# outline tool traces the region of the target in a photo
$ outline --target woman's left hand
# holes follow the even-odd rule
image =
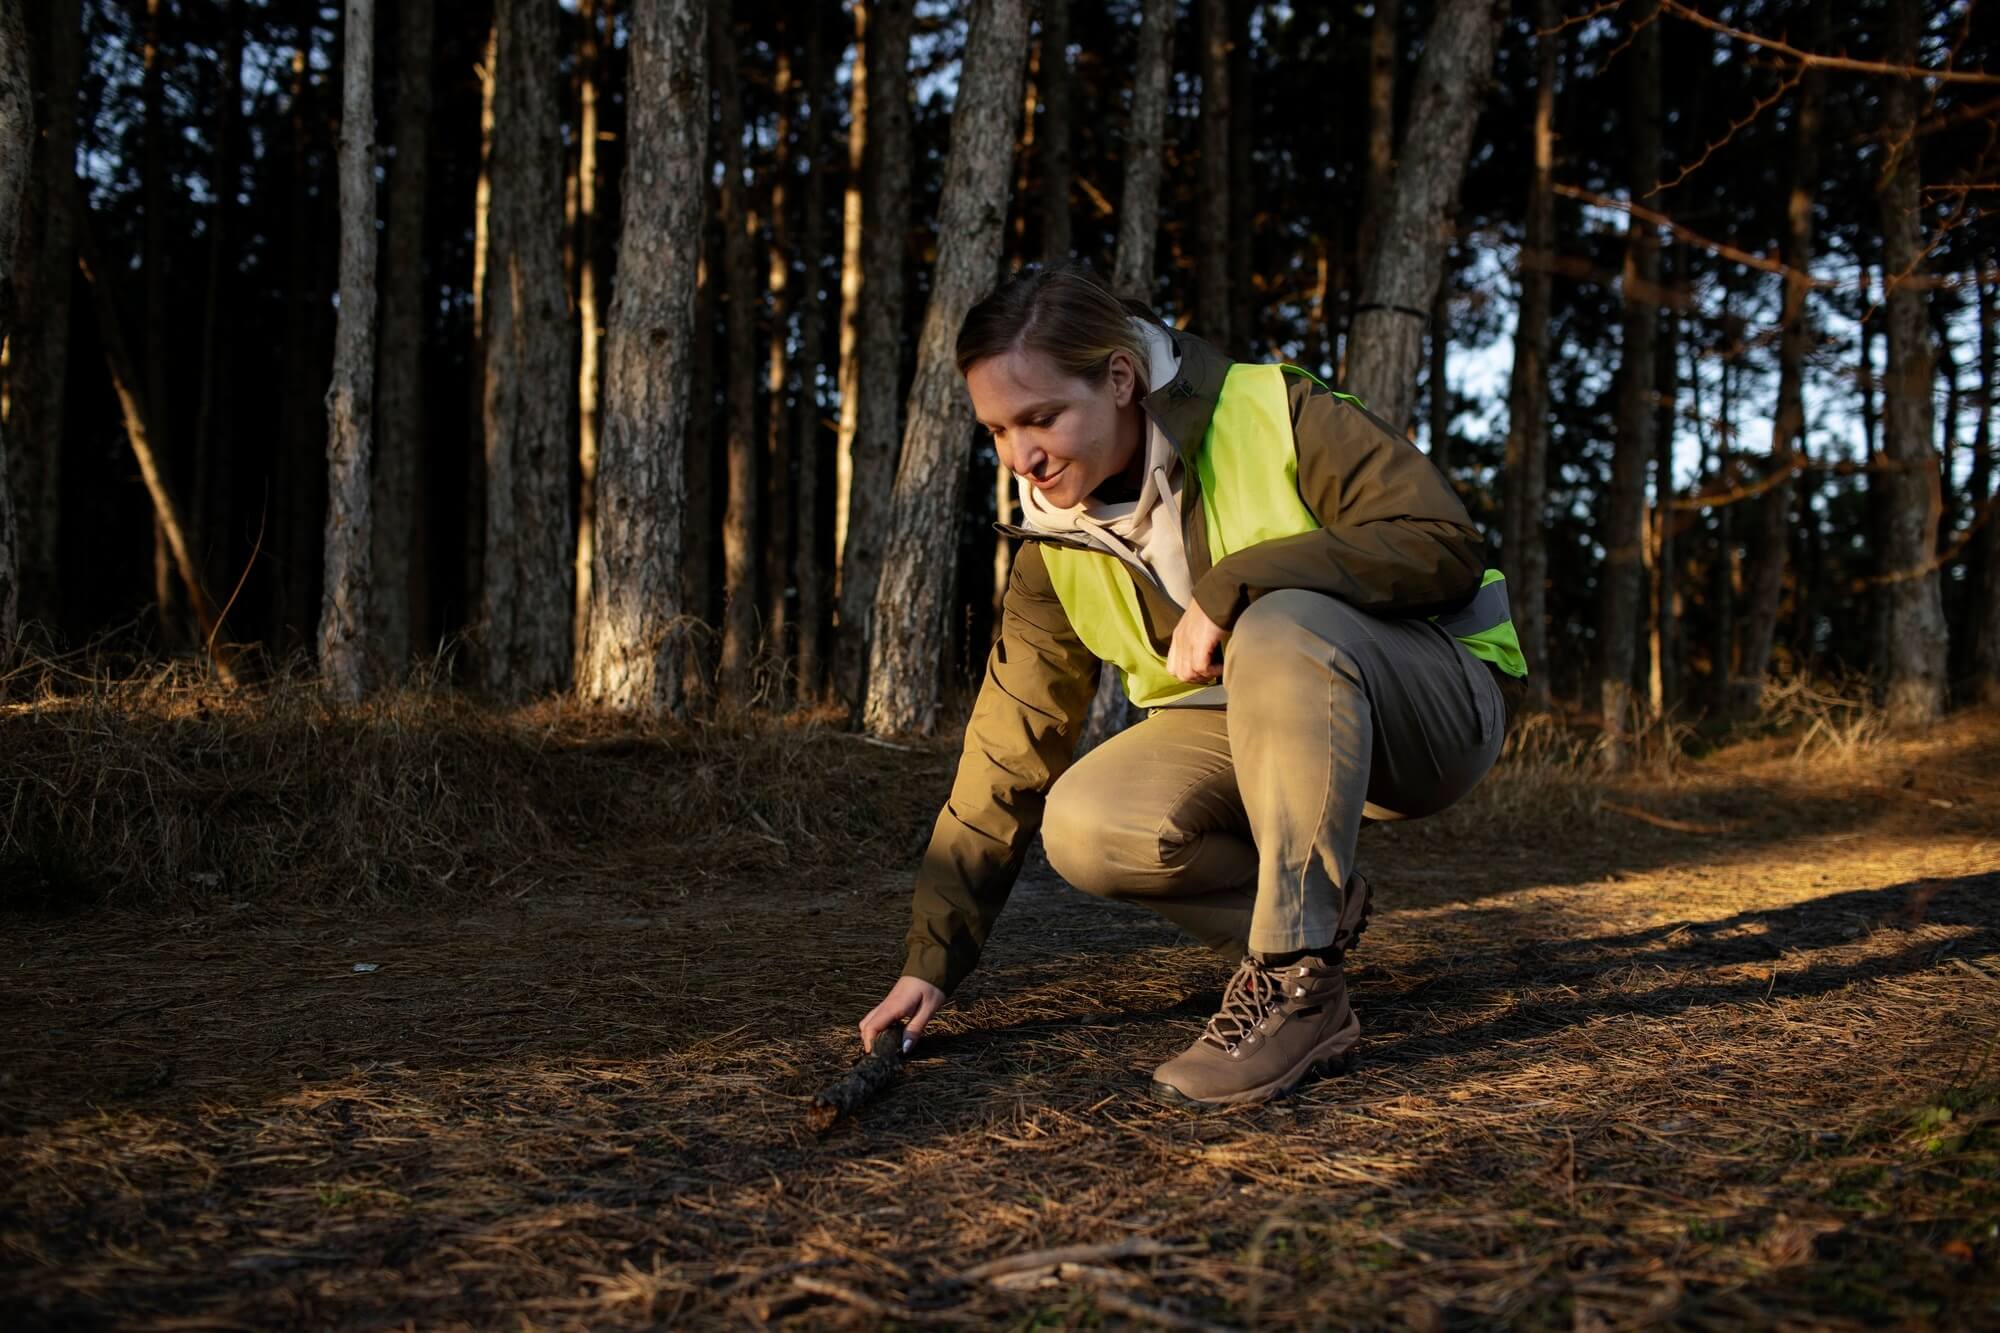
[[[1221,663],[1215,659],[1226,633],[1209,618],[1197,602],[1191,600],[1175,629],[1168,657],[1168,670],[1178,679],[1193,683],[1213,681],[1221,676]]]

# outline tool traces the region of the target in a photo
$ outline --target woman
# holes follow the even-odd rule
[[[900,1020],[911,1042],[972,968],[1037,830],[1057,873],[1087,893],[1144,904],[1238,963],[1218,1012],[1189,1049],[1154,1072],[1156,1095],[1204,1106],[1264,1100],[1292,1088],[1313,1066],[1344,1064],[1359,1038],[1340,967],[1369,912],[1368,884],[1353,869],[1361,820],[1431,814],[1465,795],[1490,768],[1503,738],[1503,701],[1487,662],[1524,674],[1497,573],[1482,575],[1483,543],[1449,484],[1413,446],[1358,404],[1292,367],[1233,365],[1211,346],[1118,299],[1081,269],[1028,269],[968,313],[955,350],[977,416],[1019,484],[1023,540],[951,793],[920,867],[902,977],[860,1024],[863,1042]],[[1102,662],[1114,665],[1146,719],[1072,763]]]

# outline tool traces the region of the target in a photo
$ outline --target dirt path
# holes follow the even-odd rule
[[[846,894],[798,886],[689,894],[667,870],[582,897],[363,919],[250,905],[198,918],[118,913],[6,923],[0,1021],[0,1319],[7,1327],[602,1327],[771,1321],[800,1325],[1153,1323],[1618,1326],[1637,1323],[1993,1326],[2000,1317],[2000,725],[1982,722],[1833,773],[1750,750],[1668,784],[1613,793],[1633,814],[1556,811],[1526,780],[1463,813],[1366,835],[1381,910],[1351,973],[1368,1040],[1360,1069],[1264,1109],[1203,1118],[1147,1101],[1146,1072],[1197,1034],[1225,973],[1149,917],[1088,900],[1038,872],[1021,884],[983,967],[922,1048],[906,1087],[822,1141],[803,1132],[802,1099],[855,1054],[852,1023],[891,978],[908,896],[904,869]],[[1137,1239],[1163,1248],[995,1283],[964,1280],[974,1264],[1029,1250]]]

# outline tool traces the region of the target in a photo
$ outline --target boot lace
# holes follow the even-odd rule
[[[1267,968],[1253,958],[1245,958],[1226,986],[1221,1008],[1211,1019],[1203,1035],[1203,1040],[1225,1051],[1233,1049],[1283,998],[1282,978],[1278,970]]]

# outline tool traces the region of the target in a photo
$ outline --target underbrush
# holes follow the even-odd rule
[[[949,786],[956,748],[952,740],[893,745],[848,733],[831,712],[652,722],[586,710],[559,698],[503,710],[426,676],[353,710],[327,707],[309,673],[280,672],[256,686],[229,688],[186,666],[128,670],[40,658],[6,678],[0,704],[0,908],[35,909],[276,897],[323,902],[452,901],[524,894],[545,887],[806,879],[827,888],[908,872]],[[1551,713],[1515,716],[1498,767],[1470,797],[1432,822],[1473,827],[1498,818],[1519,837],[1554,837],[1605,820],[1598,734]],[[1755,733],[1781,737],[1803,761],[1862,760],[1889,735],[1856,687],[1797,682],[1771,690]],[[1688,767],[1687,730],[1668,721],[1637,735],[1619,787],[1669,784]]]
[[[456,691],[417,687],[382,696],[357,709],[330,709],[302,676],[231,690],[183,672],[164,670],[142,677],[47,674],[29,700],[0,705],[0,907],[35,909],[277,896],[323,902],[462,900],[519,895],[547,886],[776,881],[796,874],[828,888],[914,858],[948,781],[950,755],[939,745],[881,747],[813,720],[750,716],[729,722],[651,723],[584,710],[559,700],[499,711]]]

